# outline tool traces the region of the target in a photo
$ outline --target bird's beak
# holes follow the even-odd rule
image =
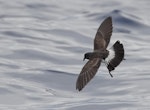
[[[83,62],[85,59],[86,58],[83,58]]]

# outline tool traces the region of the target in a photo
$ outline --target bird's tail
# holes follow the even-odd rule
[[[108,57],[105,59],[106,63],[107,63],[107,67],[109,71],[109,74],[113,69],[114,71],[115,67],[117,67],[121,62],[124,58],[124,49],[123,44],[120,43],[120,41],[116,41],[114,45],[110,48]]]

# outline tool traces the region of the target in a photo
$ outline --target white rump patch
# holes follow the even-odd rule
[[[115,52],[113,48],[113,47],[108,50],[109,51],[109,55],[108,56],[105,60],[106,64],[110,64],[109,63],[115,56]]]

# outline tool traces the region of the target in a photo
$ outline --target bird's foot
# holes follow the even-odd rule
[[[112,78],[113,76],[109,70],[109,73]]]

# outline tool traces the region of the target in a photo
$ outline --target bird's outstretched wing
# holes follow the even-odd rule
[[[106,48],[105,49],[106,45],[106,41],[105,41],[101,32],[97,32],[94,40],[94,50],[105,50]]]
[[[94,50],[100,49],[104,49],[102,48],[106,49],[110,41],[110,40],[112,33],[112,28],[113,30],[112,23],[112,19],[113,18],[109,17],[105,19],[100,26],[97,31],[94,41]]]
[[[76,89],[78,89],[80,91],[84,88],[87,83],[94,77],[101,63],[101,59],[99,58],[94,58],[92,59],[91,59],[85,64],[80,73],[77,80],[76,85]]]

